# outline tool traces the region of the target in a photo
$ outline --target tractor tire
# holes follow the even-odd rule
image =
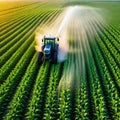
[[[55,64],[57,64],[57,52],[54,53],[53,62]]]
[[[38,54],[38,64],[41,64],[43,60],[43,54],[44,53],[40,52]]]

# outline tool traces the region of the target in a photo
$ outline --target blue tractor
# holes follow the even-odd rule
[[[56,64],[57,62],[58,55],[58,51],[59,43],[58,45],[59,38],[57,37],[45,37],[44,35],[44,39],[43,37],[41,44],[42,42],[41,48],[41,52],[38,53],[38,63],[41,64],[43,62],[47,61],[51,61],[51,62]]]

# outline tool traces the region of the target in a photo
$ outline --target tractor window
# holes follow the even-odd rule
[[[54,41],[51,41],[52,48],[54,48]]]
[[[47,44],[51,44],[52,48],[54,48],[55,41],[53,40],[45,40],[45,46]]]

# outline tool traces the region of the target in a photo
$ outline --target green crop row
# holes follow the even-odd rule
[[[110,75],[108,68],[105,63],[103,56],[102,56],[103,54],[98,47],[96,43],[94,43],[94,48],[92,44],[91,43],[91,48],[93,52],[96,64],[97,68],[98,66],[99,75],[101,76],[98,76],[102,78],[100,79],[102,84],[103,88],[104,91],[102,92],[106,92],[104,94],[106,102],[106,105],[109,113],[108,113],[110,116],[110,118],[115,120],[120,118],[119,114],[120,110],[119,108],[120,102],[118,101],[120,101],[118,93],[114,84]],[[96,39],[100,39],[98,36]]]
[[[119,42],[120,38],[120,30],[115,27],[111,26],[107,28],[107,32],[110,34],[113,39],[115,39],[114,43],[115,42],[118,42],[120,45],[120,40]]]
[[[8,38],[9,37],[9,40],[12,40],[17,34],[13,34],[13,33],[18,33],[16,31],[19,29],[22,28],[22,26],[26,25],[30,21],[30,17],[32,19],[32,17],[31,16],[25,17],[20,20],[18,20],[18,22],[16,22],[16,24],[12,25],[13,26],[13,29],[10,29],[8,30],[6,29],[5,34],[4,33],[2,34],[1,39],[2,39],[1,43],[0,43],[0,47],[3,47],[4,44],[3,43],[5,42],[6,38]],[[19,31],[20,34],[23,30]],[[33,16],[34,18],[35,16]],[[4,31],[2,31],[3,33]],[[13,37],[12,35],[14,35]],[[12,37],[10,37],[11,35]],[[8,41],[5,44],[7,43]],[[12,38],[12,39],[11,39]]]
[[[10,36],[2,42],[4,43],[2,44],[1,42],[1,46],[3,46],[2,49],[1,50],[1,54],[2,54],[7,50],[10,48],[11,48],[11,46],[18,42],[19,42],[19,45],[21,45],[19,41],[24,35],[27,35],[25,34],[31,30],[31,29],[35,28],[36,21],[37,23],[41,17],[42,16],[34,16],[36,17],[32,16],[34,17],[29,19],[31,19],[29,22],[27,21],[25,21],[29,23],[26,24],[26,25],[22,27],[13,34],[11,36],[7,35]],[[5,45],[4,47],[3,44]],[[8,42],[9,41],[11,42]]]
[[[8,112],[5,116],[5,119],[8,120],[15,119],[13,120],[18,119],[22,119],[23,117],[23,116],[26,106],[27,103],[29,98],[30,92],[35,80],[35,78],[37,74],[36,74],[38,69],[37,58],[36,60],[37,56],[37,52],[32,59],[26,71],[24,76],[19,84],[19,86],[11,102],[10,103],[9,107]]]
[[[103,36],[105,35],[101,33],[100,36],[103,42],[106,46],[106,47],[109,51],[111,55],[114,59],[114,60],[116,63],[116,65],[117,63],[119,67],[120,65],[119,66],[120,63],[119,50],[118,49],[114,47],[114,45],[109,41],[116,41],[113,39],[109,39],[109,37]],[[115,46],[117,47],[120,47],[118,43],[117,42]]]
[[[71,85],[67,84],[68,79],[66,76],[65,78],[61,78],[60,83],[59,81],[58,92],[58,112],[57,116],[58,114],[58,119],[61,120],[70,120],[72,116],[72,89]],[[69,60],[65,61],[63,69],[63,73],[68,71],[65,71],[68,69],[69,65]],[[68,56],[71,57],[71,54]],[[63,84],[62,82],[63,80]]]
[[[76,101],[75,114],[75,120],[81,120],[79,119],[84,120],[89,120],[88,109],[88,98],[87,93],[86,84],[87,83],[83,82],[82,83],[81,82],[77,91],[76,97]]]
[[[1,12],[0,15],[1,24],[0,25],[2,27],[4,27],[4,24],[6,26],[8,24],[12,22],[17,18],[18,19],[22,16],[30,15],[34,10],[37,10],[35,9],[39,7],[41,9],[44,4],[45,3],[37,3],[39,4],[35,4],[29,7],[24,7],[21,9],[14,10],[14,12],[10,11],[6,11],[6,13]]]
[[[23,54],[24,56],[25,51],[29,48],[28,47],[32,42],[34,38],[34,34],[33,34],[30,36],[29,37],[21,47],[15,52],[14,53],[12,57],[8,60],[6,60],[7,62],[1,67],[0,72],[0,83],[1,85],[10,73],[11,72],[11,68],[14,68],[17,63],[20,59]]]
[[[38,73],[38,75],[36,79],[35,86],[34,86],[30,102],[28,108],[28,112],[26,114],[26,118],[30,120],[37,120],[41,119],[43,111],[44,105],[45,92],[47,87],[46,88],[49,79],[50,65],[49,63],[45,63],[47,64],[42,64]]]
[[[48,87],[47,92],[45,105],[43,119],[46,120],[57,119],[58,117],[57,113],[58,115],[58,93],[57,89],[60,77],[62,64],[57,64],[59,65],[52,65],[52,68],[50,72],[50,78]]]
[[[88,77],[91,89],[91,94],[93,97],[92,103],[93,105],[92,104],[93,114],[93,119],[100,120],[108,119],[109,118],[105,104],[105,100],[102,89],[98,74],[97,72],[98,72],[96,68],[98,66],[95,66],[95,63],[92,54],[91,50],[89,50],[89,53],[86,53],[87,65],[87,70],[89,74],[88,74],[89,76]]]
[[[70,120],[71,116],[72,112],[71,114],[72,110],[71,99],[71,92],[70,88],[64,89],[63,87],[60,92],[58,102],[59,102],[58,107],[58,118],[61,120]]]
[[[19,18],[23,18],[21,17],[26,16],[32,15],[34,12],[38,12],[41,13],[43,9],[45,10],[49,10],[49,8],[52,9],[53,8],[57,8],[57,6],[50,5],[49,3],[39,3],[37,4],[32,6],[28,9],[27,7],[27,10],[25,6],[23,10],[22,8],[20,13],[19,11],[17,12],[16,10],[15,15],[10,15],[12,16],[5,15],[6,16],[9,16],[7,17],[9,18],[2,20],[4,21],[1,21],[0,27],[0,31],[7,29],[9,26],[10,28],[12,24],[13,26],[17,21],[18,23]]]
[[[21,23],[21,20],[24,20],[24,18],[27,18],[26,20],[31,17],[34,16],[34,17],[38,15],[39,12],[41,13],[41,16],[43,12],[47,11],[40,7],[40,8],[38,7],[38,8],[32,10],[32,12],[30,12],[31,14],[27,14],[27,12],[24,13],[25,15],[17,19],[16,21],[12,21],[12,22],[10,22],[10,24],[7,24],[6,28],[5,25],[2,26],[2,28],[1,28],[2,30],[1,30],[1,39],[3,40],[2,38],[4,34],[4,37],[5,37],[5,35],[8,36],[8,31],[10,35],[11,32],[14,31],[14,29],[17,29],[17,25],[18,25],[18,27],[20,26],[18,23]],[[22,24],[27,21],[22,22]],[[26,13],[26,14],[25,13]],[[7,34],[7,35],[6,34]]]
[[[120,49],[119,51],[120,45],[118,41],[120,40],[116,40],[118,39],[119,39],[119,38],[115,32],[113,36],[113,33],[109,31],[111,30],[104,30],[104,34],[100,34],[103,36],[105,36],[108,40],[109,38],[109,42],[107,42],[112,44],[112,48],[113,46],[116,50],[116,51],[120,53]],[[117,37],[117,39],[116,38],[114,37]],[[103,39],[104,41],[104,38]]]
[[[15,91],[18,85],[21,80],[22,76],[23,76],[26,69],[29,64],[29,63],[35,52],[34,47],[34,42],[33,42],[22,57],[21,58],[20,60],[15,67],[11,72],[5,81],[0,87],[0,115],[1,117],[6,109],[6,105],[7,107],[8,103],[10,100],[12,96],[12,95]]]
[[[26,16],[23,16],[19,17],[19,18],[12,21],[11,22],[1,26],[0,30],[1,34],[0,32],[1,36],[2,36],[6,34],[8,34],[6,33],[11,31],[11,29],[13,29],[18,25],[22,22],[20,21],[23,21],[24,20]],[[2,40],[4,39],[0,39],[0,43]]]
[[[112,73],[112,74],[114,77],[114,78],[120,88],[120,83],[119,78],[120,80],[120,76],[119,72],[120,74],[120,69],[118,64],[116,63],[111,54],[110,55],[110,50],[107,49],[107,48],[100,38],[96,39],[99,41],[97,42],[101,47],[102,52],[104,52],[104,54],[103,54],[105,59],[107,62],[109,69]],[[119,59],[116,58],[119,62],[120,58],[118,55],[118,53],[114,52],[114,56],[115,54],[118,58]],[[113,49],[111,51],[115,51],[114,50],[112,46],[108,46],[110,47],[110,49]],[[106,43],[109,45],[109,42]],[[106,40],[107,42],[107,39]]]
[[[9,35],[9,32],[6,36],[6,39],[5,39],[0,43],[1,51],[0,50],[1,55],[5,53],[10,47],[11,49],[11,45],[12,46],[16,43],[29,31],[32,26],[34,26],[34,22],[35,24],[37,20],[37,15],[36,17],[32,16],[34,17],[29,19],[27,21],[26,19],[25,25],[20,28],[21,29],[16,30],[13,34]]]

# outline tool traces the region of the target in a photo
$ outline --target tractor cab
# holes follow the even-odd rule
[[[57,38],[53,37],[44,37],[44,59],[47,60],[51,58],[52,53],[51,52],[53,51],[55,44],[55,39]]]
[[[52,45],[51,44],[47,44],[46,46],[45,44],[44,53],[45,60],[49,59],[51,55],[51,51]]]
[[[51,46],[53,49],[56,41],[56,38],[54,37],[44,37],[44,45],[49,45],[47,44],[51,45]]]

